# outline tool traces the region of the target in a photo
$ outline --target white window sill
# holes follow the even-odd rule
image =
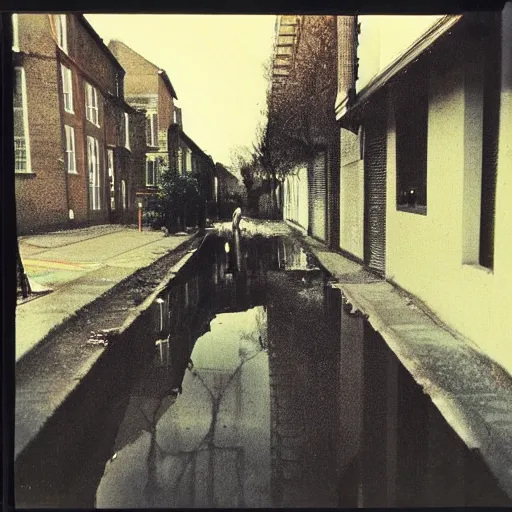
[[[399,211],[407,213],[410,213],[427,216],[427,210],[426,206],[421,206],[397,205],[396,210]]]
[[[75,114],[74,110],[69,110],[65,108],[64,109],[65,112],[73,115]]]
[[[73,175],[77,175],[80,174],[76,171],[68,171],[68,174]]]
[[[15,175],[20,176],[34,177],[36,176],[35,172],[31,171],[15,171]]]
[[[89,123],[98,128],[102,127],[101,126],[101,125],[96,123],[90,119],[88,118],[86,118]]]
[[[482,275],[492,275],[494,274],[493,270],[483,266],[477,263],[463,263],[462,266],[465,272],[471,272],[476,273]]]

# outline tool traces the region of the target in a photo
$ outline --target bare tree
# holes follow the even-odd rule
[[[264,73],[271,82],[267,97],[267,121],[265,126],[259,127],[253,153],[253,171],[259,171],[270,180],[273,211],[277,211],[276,184],[293,171],[296,166],[307,164],[315,154],[316,148],[331,139],[336,132],[336,127],[333,110],[337,89],[337,36],[335,16],[300,16],[299,21],[298,37],[296,44],[294,61],[289,73],[284,82],[278,85],[273,79],[272,64],[266,64]]]

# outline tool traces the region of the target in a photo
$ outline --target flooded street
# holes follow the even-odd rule
[[[110,349],[109,362],[77,403],[69,406],[27,460],[49,461],[49,470],[34,472],[29,463],[19,475],[19,505],[62,507],[132,508],[344,507],[510,505],[476,450],[471,451],[461,441],[381,338],[360,315],[352,315],[341,293],[315,259],[290,238],[243,237],[238,252],[233,238],[209,235],[192,259],[153,303],[135,335]],[[106,398],[98,414],[91,414],[92,396]],[[71,439],[75,452],[52,449],[65,438]]]
[[[245,245],[241,272],[236,271],[236,255],[220,239],[210,243],[207,257],[197,262],[198,273],[171,288],[155,306],[154,322],[162,322],[162,336],[155,342],[154,355],[144,368],[132,391],[126,413],[117,435],[113,456],[107,464],[96,494],[96,507],[257,507],[313,505],[335,506],[337,502],[333,442],[335,438],[335,412],[332,405],[338,359],[327,347],[334,347],[333,330],[329,332],[324,301],[324,274],[302,250],[287,240],[278,239]]]

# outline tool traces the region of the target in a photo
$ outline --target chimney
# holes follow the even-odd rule
[[[357,50],[359,26],[357,20],[357,16],[338,16],[338,91],[341,96],[347,96],[352,97],[355,92],[355,83],[357,79]]]

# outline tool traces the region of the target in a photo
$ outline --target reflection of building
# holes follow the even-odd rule
[[[305,282],[298,279],[294,272],[272,272],[269,281],[269,294],[267,303],[271,400],[272,479],[273,506],[281,505],[302,507],[337,506],[336,456],[338,437],[337,399],[339,354],[339,304],[325,302],[334,291],[323,287],[324,277],[320,270],[308,272]]]
[[[18,226],[21,233],[33,230],[45,230],[74,225],[126,221],[132,221],[136,183],[140,173],[141,155],[145,149],[140,115],[124,101],[123,87],[125,71],[84,17],[78,14],[59,14],[55,15],[20,13],[13,14],[14,98],[15,172]]]

